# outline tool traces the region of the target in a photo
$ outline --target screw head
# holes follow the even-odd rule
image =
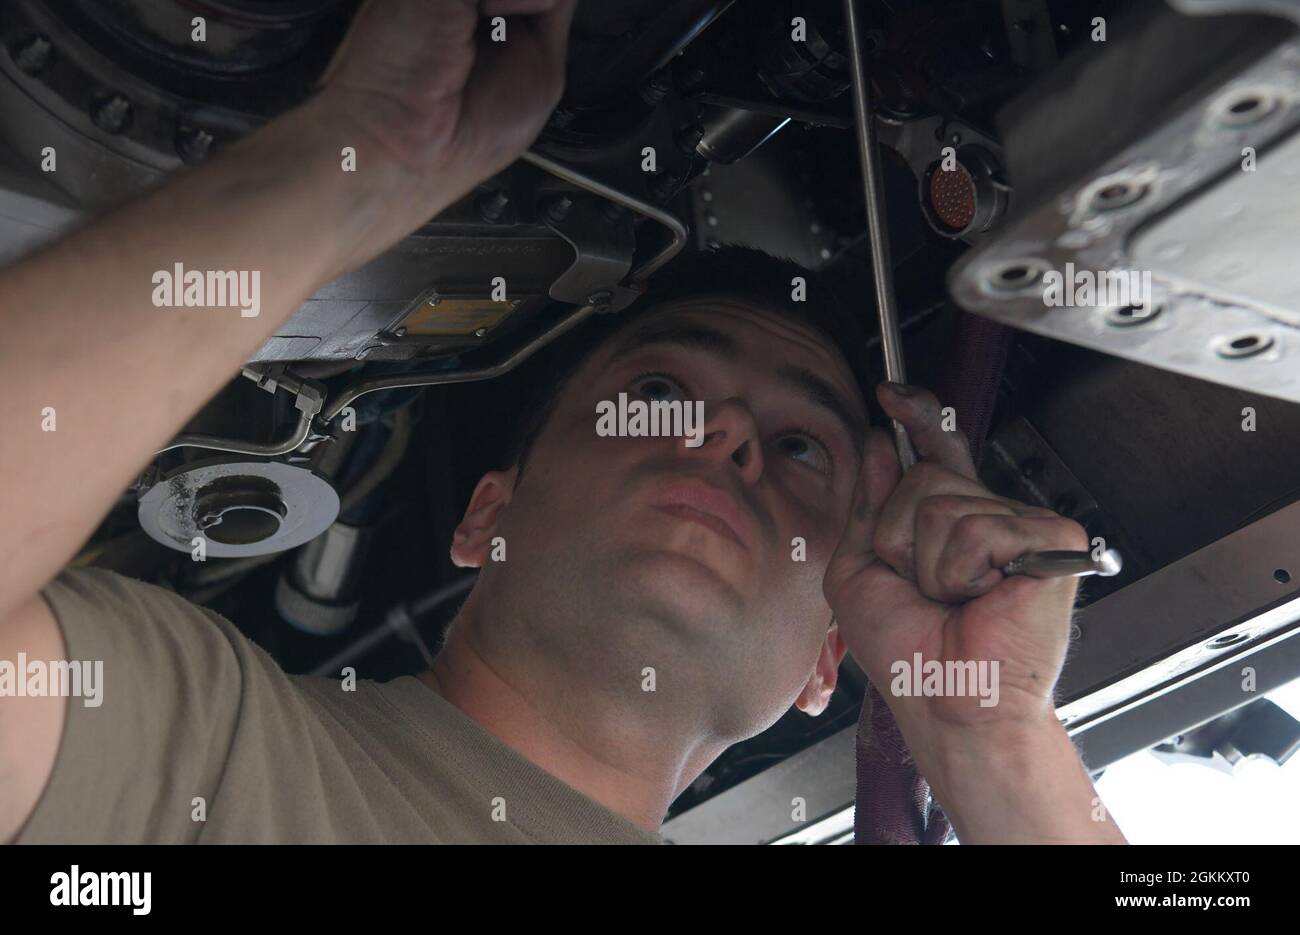
[[[479,338],[485,337],[489,330],[485,327],[480,327],[475,330],[474,335]]]
[[[94,123],[103,131],[116,135],[127,129],[132,121],[133,109],[129,100],[122,93],[110,92],[96,97],[91,108],[91,116]]]

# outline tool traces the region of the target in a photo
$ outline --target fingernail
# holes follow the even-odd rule
[[[916,392],[915,388],[910,385],[891,381],[887,381],[883,385],[894,394],[906,397],[914,396]]]

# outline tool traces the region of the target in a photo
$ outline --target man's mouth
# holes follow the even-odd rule
[[[662,490],[654,503],[655,508],[674,516],[699,524],[732,541],[747,551],[751,548],[753,523],[748,522],[730,494],[701,480],[684,479],[672,482]]]

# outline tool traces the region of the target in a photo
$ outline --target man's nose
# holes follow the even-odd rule
[[[702,458],[717,462],[730,461],[739,472],[743,483],[754,483],[760,478],[763,470],[763,454],[756,421],[749,407],[738,399],[730,399],[708,407],[703,428],[703,443],[697,447],[689,447],[688,438],[680,439],[676,449],[680,456],[688,458]]]

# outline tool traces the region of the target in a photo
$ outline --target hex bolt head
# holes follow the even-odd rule
[[[566,219],[571,212],[574,202],[570,196],[561,194],[548,200],[544,209],[546,217],[553,222],[560,222]]]
[[[177,132],[175,139],[175,148],[178,156],[185,162],[189,164],[200,162],[209,155],[214,139],[213,135],[205,130],[195,127],[181,127]]]
[[[588,295],[587,302],[594,307],[594,311],[598,314],[602,314],[609,311],[609,307],[613,297],[611,292],[607,290],[601,290]]]
[[[111,134],[119,134],[129,127],[133,114],[133,109],[129,100],[120,93],[112,92],[96,97],[91,108],[91,118],[101,130]]]
[[[50,60],[53,49],[52,43],[46,36],[38,34],[30,37],[11,48],[11,56],[18,68],[26,74],[35,76],[45,69]]]
[[[505,192],[497,190],[490,193],[486,193],[478,198],[476,204],[481,218],[488,223],[497,223],[503,218],[510,203],[509,197]]]

